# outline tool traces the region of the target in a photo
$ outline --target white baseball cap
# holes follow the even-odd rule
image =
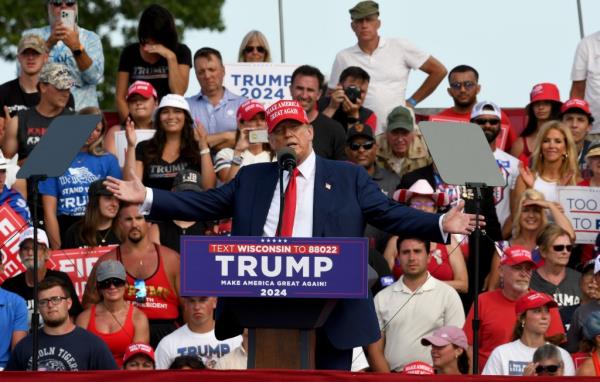
[[[156,119],[158,114],[162,108],[167,107],[171,107],[178,108],[183,110],[191,117],[191,113],[189,105],[185,98],[183,96],[175,94],[166,94],[161,100],[159,106],[155,109],[153,119]]]
[[[490,101],[480,101],[473,107],[470,118],[472,120],[479,117],[483,115],[487,115],[494,116],[501,119],[501,111],[500,107],[496,104]]]
[[[596,256],[594,264],[594,274],[599,273],[600,271],[600,255],[599,255],[597,256]]]
[[[32,239],[33,241],[34,228],[32,227],[28,227],[27,229],[22,232],[19,238],[19,247],[25,240]],[[46,232],[43,230],[38,228],[37,231],[37,235],[38,243],[46,245],[46,247],[49,247],[49,241]]]

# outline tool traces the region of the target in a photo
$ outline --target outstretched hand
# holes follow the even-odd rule
[[[141,180],[137,177],[133,171],[131,171],[131,180],[127,181],[108,176],[106,181],[103,182],[107,189],[115,195],[119,200],[130,203],[142,204],[146,196],[146,189]]]
[[[457,205],[444,215],[442,222],[442,228],[445,233],[470,235],[475,229],[476,214],[468,214],[463,212],[464,206],[464,202],[462,199]],[[485,227],[485,217],[479,214],[479,224],[481,228]]]

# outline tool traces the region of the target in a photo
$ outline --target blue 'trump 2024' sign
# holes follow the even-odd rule
[[[367,276],[368,258],[368,240],[364,238],[286,238],[195,236],[183,236],[181,246],[181,296],[273,297],[304,298],[366,298],[368,294]]]

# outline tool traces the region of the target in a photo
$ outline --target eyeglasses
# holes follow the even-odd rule
[[[434,207],[435,205],[436,204],[432,201],[433,202],[414,202],[410,203],[410,207],[414,208],[425,207]]]
[[[52,305],[57,305],[61,303],[62,301],[67,299],[67,297],[59,296],[55,296],[53,297],[52,297],[44,299],[40,299],[38,302],[41,307],[44,307],[52,303]]]
[[[475,123],[478,125],[483,126],[486,124],[488,124],[492,126],[496,126],[500,124],[500,120],[496,119],[490,119],[478,118],[480,119],[475,119],[474,122]]]
[[[537,374],[548,373],[549,373],[553,374],[557,372],[560,367],[560,365],[548,365],[544,366],[542,365],[538,365],[535,370]]]
[[[573,245],[553,245],[552,247],[554,251],[559,252],[561,252],[565,250],[565,248],[567,252],[571,252],[573,247]]]
[[[69,7],[73,6],[76,4],[76,0],[49,0],[49,3],[56,7],[60,7],[63,4]]]
[[[476,83],[471,81],[466,81],[462,82],[452,82],[450,83],[450,87],[455,90],[460,90],[464,85],[464,87],[466,90],[470,90],[474,88],[476,85]]]
[[[116,278],[110,278],[105,280],[98,282],[97,287],[99,289],[108,289],[112,286],[113,286],[117,288],[124,286],[126,284],[125,280],[123,280]]]
[[[260,46],[247,46],[244,48],[244,52],[247,54],[254,52],[252,51],[256,51],[259,53],[263,54],[267,51],[266,50],[264,47]]]
[[[356,142],[353,142],[348,145],[351,150],[354,151],[358,151],[361,147],[366,150],[370,150],[374,145],[374,142],[372,141],[368,141],[361,144]]]

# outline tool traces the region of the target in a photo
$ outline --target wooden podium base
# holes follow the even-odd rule
[[[297,329],[274,329],[257,328],[253,329],[248,329],[248,369],[292,369],[315,370],[315,351],[316,335],[314,329],[303,330]]]

